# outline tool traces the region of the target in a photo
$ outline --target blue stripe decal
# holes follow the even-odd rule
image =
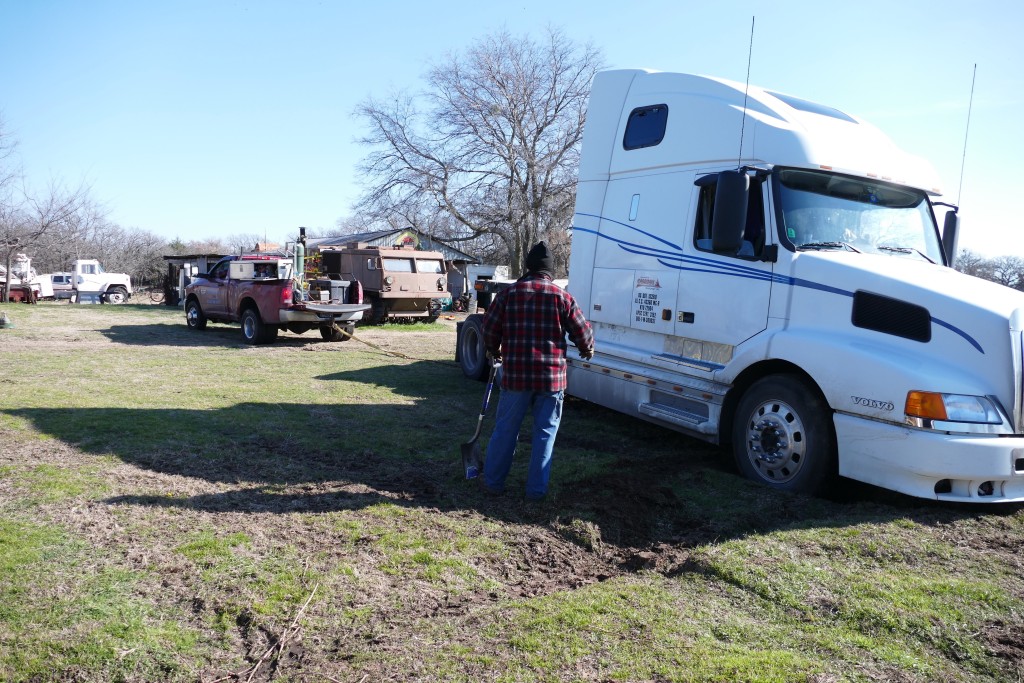
[[[940,319],[931,316],[931,321],[936,324],[943,327],[960,336],[977,349],[981,353],[984,355],[984,351],[980,344],[965,332],[954,326]]]
[[[602,233],[597,230],[574,225],[571,230],[591,234],[600,239],[605,239],[615,243],[623,250],[629,253],[654,258],[661,266],[681,271],[722,275],[769,282],[789,286],[801,287],[852,298],[855,292],[812,281],[775,274],[738,263],[725,262],[712,258],[684,254],[682,248],[675,244],[634,226],[597,215],[578,212],[574,215],[591,218],[621,226],[671,247],[672,251],[631,242]],[[966,332],[941,319],[931,317],[931,321],[961,337],[981,353],[985,353],[981,345]]]

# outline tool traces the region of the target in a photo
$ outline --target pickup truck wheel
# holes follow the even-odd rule
[[[479,314],[471,314],[461,324],[458,340],[458,350],[459,360],[464,376],[475,380],[482,381],[487,377],[489,368],[484,345],[482,328],[483,316]]]
[[[193,299],[187,302],[185,309],[187,326],[193,330],[204,330],[207,326],[207,319],[198,301]]]
[[[127,290],[123,287],[117,285],[116,287],[109,288],[102,298],[108,303],[115,305],[124,304],[128,298]]]
[[[819,494],[824,492],[836,476],[837,452],[829,407],[816,389],[792,375],[777,375],[763,378],[754,383],[745,393],[738,404],[732,430],[732,448],[737,467],[744,476],[776,489],[807,494]]]
[[[258,311],[252,308],[248,308],[243,313],[241,319],[241,328],[243,337],[246,343],[251,344],[260,344],[265,343],[266,337],[265,326],[259,315]]]

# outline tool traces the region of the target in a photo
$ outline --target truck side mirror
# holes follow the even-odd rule
[[[743,171],[724,171],[718,174],[717,184],[712,222],[712,250],[717,253],[735,254],[741,246],[746,223],[749,192],[749,176]]]
[[[950,210],[946,212],[944,220],[942,238],[942,244],[948,266],[952,268],[954,265],[957,253],[959,226],[959,216],[955,210]]]

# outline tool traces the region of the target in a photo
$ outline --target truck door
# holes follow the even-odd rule
[[[204,285],[205,292],[202,296],[203,306],[207,315],[224,315],[230,313],[228,300],[229,288],[229,270],[230,260],[222,260],[217,263],[209,273],[209,277]]]
[[[723,362],[731,358],[732,348],[766,329],[774,264],[762,258],[771,246],[771,231],[767,222],[771,217],[765,189],[766,183],[757,178],[752,178],[743,243],[737,255],[716,253],[711,249],[711,231],[716,185],[714,174],[703,177],[699,174],[697,183],[693,188],[694,224],[693,237],[685,247],[687,254],[679,263],[680,272],[675,311],[675,334],[680,337],[721,346],[710,355]],[[704,355],[709,356],[709,344],[704,344]]]
[[[604,201],[595,253],[590,309],[586,314],[591,320],[641,332],[633,335],[627,345],[654,353],[662,353],[664,336],[673,334],[675,314],[672,308],[676,300],[679,275],[678,258],[683,253],[683,241],[686,234],[693,174],[668,172],[638,175],[609,182]]]

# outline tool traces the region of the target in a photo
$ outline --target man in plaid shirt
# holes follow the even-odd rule
[[[483,322],[484,346],[494,362],[504,362],[496,424],[488,445],[484,469],[483,485],[487,491],[497,494],[503,492],[511,466],[520,428],[527,410],[532,408],[533,422],[532,452],[526,487],[526,498],[533,500],[543,499],[547,491],[553,448],[561,417],[566,379],[566,333],[570,337],[583,358],[592,358],[594,343],[592,330],[572,296],[552,282],[553,261],[544,241],[531,248],[526,260],[527,274],[510,287],[499,293],[487,310]]]

